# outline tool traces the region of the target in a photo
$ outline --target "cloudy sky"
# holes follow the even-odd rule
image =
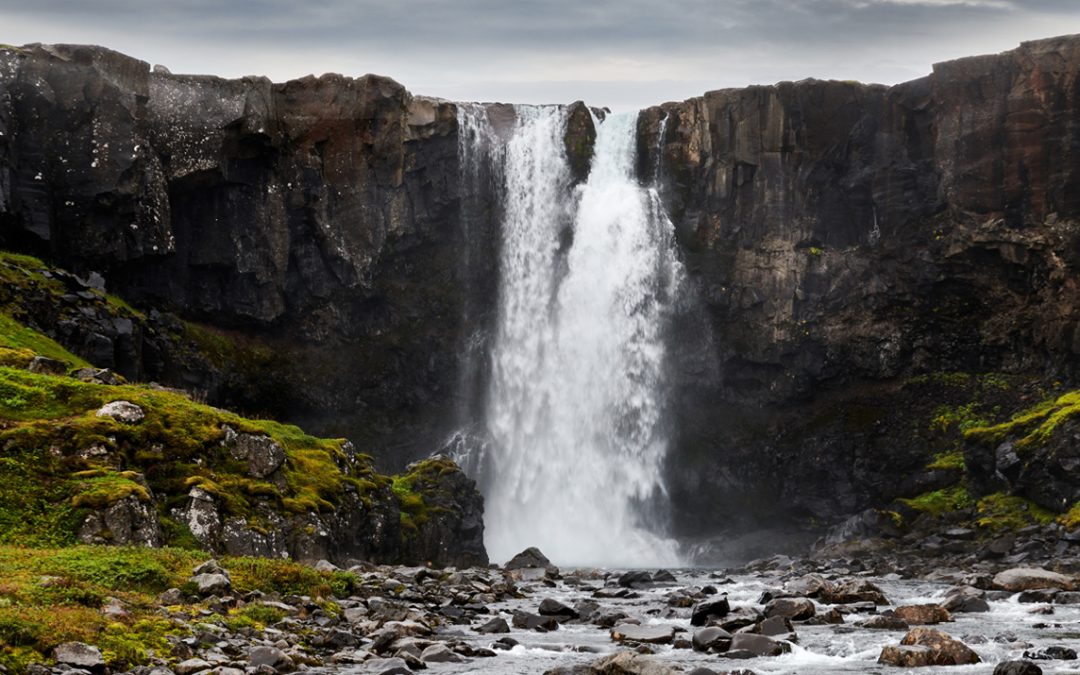
[[[1014,48],[1020,41],[1080,32],[1080,0],[619,0],[316,0],[311,3],[285,0],[0,0],[0,43],[65,42],[101,44],[182,73],[210,73],[230,77],[259,73],[279,81],[312,73],[339,72],[355,76],[370,72],[393,76],[415,93],[455,99],[524,102],[566,102],[578,99],[623,110],[693,96],[710,89],[815,77],[894,83],[926,75],[935,61]]]

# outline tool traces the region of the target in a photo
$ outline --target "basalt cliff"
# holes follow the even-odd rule
[[[1068,512],[1080,497],[1080,456],[1072,439],[1071,402],[1080,347],[1080,36],[1025,43],[1014,51],[940,64],[925,78],[891,87],[813,80],[723,91],[643,110],[638,121],[638,177],[658,183],[690,279],[673,338],[674,401],[667,473],[675,531],[686,538],[771,524],[805,528],[835,524],[854,514],[890,514],[865,527],[886,530],[898,520],[1042,518]],[[346,436],[385,465],[396,467],[441,447],[482,399],[484,368],[464,369],[484,343],[498,291],[496,199],[465,193],[455,104],[414,96],[387,77],[323,75],[282,83],[177,75],[100,47],[32,45],[0,49],[0,247],[45,257],[84,276],[96,272],[104,286],[162,322],[178,316],[214,334],[202,357],[181,357],[147,330],[40,319],[37,326],[80,355],[131,377],[199,390],[211,403],[296,422],[321,435]],[[587,173],[595,122],[583,105],[575,104],[565,142],[576,173]],[[513,117],[513,108],[492,106],[491,115]]]

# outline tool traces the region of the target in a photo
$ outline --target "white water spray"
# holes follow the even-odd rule
[[[588,183],[573,190],[564,148],[565,113],[556,107],[522,107],[501,161],[504,186],[499,311],[492,351],[492,372],[485,418],[490,445],[485,456],[486,542],[491,559],[504,560],[528,546],[537,546],[559,564],[652,566],[678,564],[675,544],[648,531],[647,515],[663,497],[661,470],[667,443],[661,427],[664,414],[664,328],[681,273],[673,253],[671,224],[663,214],[655,191],[640,187],[634,177],[636,115],[614,116],[600,124]],[[474,111],[458,117],[465,124],[479,123]],[[473,137],[491,137],[470,129]]]

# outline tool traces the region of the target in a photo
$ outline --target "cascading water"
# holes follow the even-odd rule
[[[558,563],[585,565],[670,565],[678,562],[674,543],[651,533],[649,518],[663,499],[661,469],[667,443],[662,428],[664,413],[664,330],[681,274],[672,246],[672,230],[654,190],[641,188],[634,177],[636,115],[616,115],[600,124],[588,182],[574,190],[564,148],[565,110],[557,107],[520,107],[500,161],[503,189],[499,304],[485,417],[488,446],[482,460],[486,503],[486,545],[493,560],[504,560],[528,546],[537,546]],[[494,132],[469,128],[487,120],[468,108],[460,115],[463,135],[490,140]],[[475,148],[467,161],[492,160],[492,153]]]

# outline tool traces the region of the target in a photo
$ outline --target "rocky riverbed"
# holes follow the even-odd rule
[[[171,589],[158,597],[158,613],[173,623],[169,653],[150,654],[146,665],[131,671],[143,675],[272,675],[297,671],[398,674],[422,670],[438,673],[664,674],[669,673],[881,673],[906,664],[912,672],[930,672],[951,664],[961,673],[1076,673],[1080,667],[1075,650],[1080,640],[1080,565],[1075,557],[1063,557],[1043,567],[1008,568],[1000,563],[982,562],[961,570],[944,564],[880,573],[894,567],[884,558],[813,560],[778,556],[737,569],[635,570],[559,570],[532,548],[502,567],[435,570],[430,568],[358,565],[349,570],[358,580],[353,595],[335,600],[273,593],[233,594],[228,569],[213,560],[198,567],[182,589]],[[55,667],[30,665],[32,675],[106,671],[100,651],[90,645],[64,644],[54,650]],[[334,568],[324,561],[316,567],[324,571]],[[102,611],[123,612],[123,607],[107,607]]]

